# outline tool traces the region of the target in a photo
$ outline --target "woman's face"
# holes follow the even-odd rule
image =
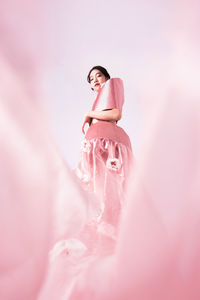
[[[107,80],[107,78],[102,73],[102,72],[96,69],[95,69],[91,72],[90,77],[90,83],[91,87],[94,91],[99,92],[99,91],[102,86]]]

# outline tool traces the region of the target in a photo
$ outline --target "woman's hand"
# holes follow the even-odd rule
[[[92,119],[89,115],[89,113],[87,113],[84,118],[82,128],[82,133],[85,134],[84,128],[87,122],[89,125],[90,126]]]

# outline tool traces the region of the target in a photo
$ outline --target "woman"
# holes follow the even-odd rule
[[[123,81],[119,78],[111,78],[106,69],[101,66],[94,66],[89,72],[87,79],[91,87],[97,94],[96,98],[93,105],[92,110],[85,115],[82,127],[82,132],[86,135],[82,143],[81,160],[76,171],[76,173],[82,181],[88,190],[97,194],[100,200],[100,211],[97,219],[99,226],[99,231],[115,238],[122,206],[123,206],[127,180],[132,164],[133,157],[130,140],[128,136],[123,129],[116,125],[121,118],[124,99]],[[88,122],[89,128],[85,134],[85,126]]]

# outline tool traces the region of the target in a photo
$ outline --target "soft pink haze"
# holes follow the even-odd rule
[[[0,257],[0,298],[4,300],[103,300],[161,300],[199,300],[200,254],[199,234],[200,230],[200,187],[199,183],[200,173],[200,88],[199,81],[200,59],[200,1],[157,1],[152,0],[130,1],[48,1],[2,0],[0,12],[0,163],[0,234],[1,238]],[[74,240],[90,217],[95,197],[84,192],[71,170],[79,161],[79,151],[82,139],[81,126],[84,113],[91,109],[94,97],[86,78],[90,67],[97,64],[105,66],[113,77],[123,78],[125,90],[125,105],[120,123],[130,136],[136,159],[134,170],[129,185],[116,251],[110,255],[83,257],[84,246]],[[56,248],[49,268],[49,251],[58,241],[62,247]],[[75,250],[75,255],[68,257],[65,251],[69,241]]]

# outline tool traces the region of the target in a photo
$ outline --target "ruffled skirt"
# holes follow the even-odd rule
[[[123,208],[127,182],[133,162],[133,157],[130,139],[123,129],[114,123],[105,121],[98,121],[98,122],[90,126],[82,143],[81,152],[81,159],[76,171],[76,173],[87,191],[93,192],[97,195],[99,200],[95,211],[99,213],[94,215],[93,220],[101,224],[101,230],[108,235],[115,236],[117,229],[122,208]]]

